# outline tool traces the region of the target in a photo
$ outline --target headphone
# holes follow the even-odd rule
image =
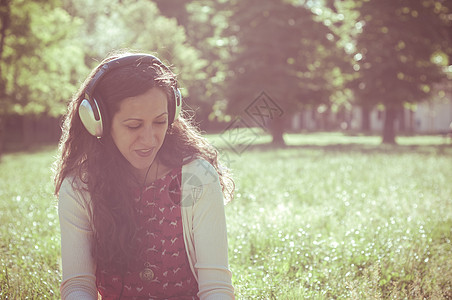
[[[94,99],[94,92],[96,87],[102,78],[110,71],[126,66],[145,64],[151,65],[156,64],[165,70],[171,73],[171,70],[156,57],[148,54],[137,54],[135,55],[130,55],[114,59],[104,64],[96,73],[88,84],[85,90],[85,97],[80,104],[78,111],[82,123],[88,132],[95,137],[100,138],[104,135],[106,126],[105,121],[106,117],[106,113],[101,111],[103,104],[100,98]],[[169,100],[169,114],[168,125],[172,124],[177,118],[181,110],[182,103],[180,90],[177,87],[177,81],[171,86],[173,91],[173,92]]]

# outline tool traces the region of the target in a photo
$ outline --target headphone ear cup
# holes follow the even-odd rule
[[[182,96],[179,89],[175,87],[173,87],[174,96],[175,104],[175,109],[173,121],[177,119],[181,111],[182,105]]]
[[[86,99],[84,99],[81,103],[78,110],[79,116],[83,125],[90,134],[98,138],[101,138],[103,134],[103,125],[102,116],[98,104],[94,98],[93,101],[96,106],[92,107],[91,102]],[[95,113],[99,116],[99,120],[96,120]]]

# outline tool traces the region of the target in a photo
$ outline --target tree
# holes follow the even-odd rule
[[[1,99],[0,112],[0,119],[4,119],[6,115],[12,114],[27,115],[60,115],[65,108],[65,100],[69,98],[73,92],[78,76],[84,69],[80,62],[83,62],[83,55],[71,39],[71,35],[77,27],[77,21],[72,18],[62,9],[58,7],[59,1],[1,1],[2,24],[0,41],[0,95]]]
[[[357,78],[354,82],[353,86],[356,96],[362,104],[371,107],[379,104],[384,106],[385,112],[385,120],[382,135],[383,143],[395,143],[395,122],[397,115],[405,103],[414,103],[426,100],[432,93],[434,84],[443,81],[446,76],[443,67],[449,65],[448,58],[452,52],[450,29],[452,21],[447,17],[452,12],[446,5],[448,1],[432,0],[389,0],[371,1],[366,0],[357,2],[356,9],[360,14],[357,26],[362,27],[362,32],[357,36],[354,68],[357,72]]]
[[[292,113],[300,109],[301,105],[310,105],[316,107],[322,104],[330,106],[330,98],[336,88],[333,77],[340,76],[343,59],[338,57],[340,52],[335,44],[337,37],[325,24],[316,21],[316,15],[308,8],[281,1],[261,0],[229,2],[232,13],[229,22],[229,28],[226,32],[229,37],[229,45],[231,53],[229,76],[227,83],[228,109],[240,113],[263,91],[282,107],[285,117],[272,120],[269,129],[272,135],[274,144],[284,144],[283,134],[286,129],[285,120],[290,119]]]
[[[184,28],[178,25],[176,20],[162,16],[156,4],[148,0],[135,1],[131,0],[116,1],[100,0],[87,0],[83,1],[65,0],[64,4],[67,11],[83,20],[83,24],[78,34],[80,45],[85,51],[87,64],[92,67],[109,53],[115,50],[124,49],[132,49],[155,54],[166,63],[171,62],[170,67],[178,74],[184,97],[188,96],[187,87],[205,77],[201,70],[206,63],[199,55],[199,51],[187,43],[187,38]]]
[[[204,125],[202,120],[211,120],[222,121],[227,120],[227,116],[220,108],[225,104],[225,89],[224,80],[228,71],[226,63],[229,59],[230,52],[228,51],[227,42],[227,37],[222,35],[223,31],[228,27],[228,17],[231,13],[227,8],[228,6],[227,1],[208,0],[184,1],[184,5],[181,5],[180,1],[153,0],[158,6],[161,12],[169,18],[175,18],[180,26],[184,27],[187,35],[187,42],[199,51],[200,57],[206,62],[203,68],[199,70],[198,80],[191,82],[189,88],[190,101],[190,106],[196,109],[196,117],[199,118],[201,125]]]

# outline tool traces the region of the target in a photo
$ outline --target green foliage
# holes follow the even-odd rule
[[[370,1],[366,0],[355,1],[349,0],[340,1],[326,0],[326,5],[335,13],[329,12],[321,16],[324,21],[333,20],[331,28],[341,37],[340,44],[352,58],[351,64],[353,69],[351,73],[347,71],[346,80],[342,83],[348,90],[336,92],[333,99],[346,104],[350,101],[362,107],[363,117],[362,130],[369,130],[369,110],[378,105],[385,107],[385,121],[382,135],[384,143],[395,143],[396,134],[394,126],[397,115],[404,105],[428,100],[438,92],[443,93],[447,86],[447,77],[450,72],[450,59],[452,52],[452,22],[449,17],[452,7],[450,1],[420,0],[411,1],[395,0]],[[348,89],[353,90],[353,96],[349,97]],[[343,100],[348,96],[352,101]]]
[[[241,115],[248,104],[264,91],[282,107],[286,120],[305,106],[336,112],[349,109],[354,104],[363,105],[363,130],[367,129],[368,111],[377,104],[387,109],[383,141],[395,142],[394,121],[398,110],[404,105],[423,101],[438,93],[445,94],[447,75],[451,76],[452,40],[451,1],[431,0],[383,0],[379,1],[355,0],[278,0],[223,1],[203,0],[178,2],[173,0],[126,0],[118,1],[96,0],[59,0],[43,1],[7,0],[0,3],[0,116],[7,114],[62,115],[68,100],[93,66],[110,52],[117,49],[128,48],[155,53],[172,64],[181,82],[182,92],[201,121],[230,121],[230,114]],[[270,129],[276,141],[286,125],[280,120],[275,120]]]
[[[99,60],[115,49],[130,48],[150,52],[157,52],[159,56],[177,66],[174,70],[181,75],[182,86],[206,78],[200,70],[207,63],[199,58],[198,51],[186,43],[185,29],[177,25],[176,21],[161,16],[154,3],[147,1],[122,1],[122,3],[109,1],[77,1],[63,0],[63,6],[60,1],[10,1],[4,11],[10,13],[5,35],[5,43],[1,62],[2,98],[1,114],[39,114],[61,115],[64,111],[67,101],[76,90],[90,68],[94,66],[95,60]]]
[[[286,135],[288,148],[276,150],[263,144],[256,144],[239,156],[226,150],[222,152],[228,166],[232,168],[237,188],[235,200],[226,206],[230,262],[237,299],[448,299],[452,297],[452,260],[450,254],[452,250],[452,188],[450,184],[452,148],[439,137],[401,137],[399,146],[379,145],[379,138],[375,136],[354,137],[337,134],[318,134],[314,135]],[[0,265],[0,299],[59,299],[59,285],[61,278],[59,246],[59,229],[50,169],[55,153],[55,149],[45,149],[40,151],[5,155],[0,166]],[[217,146],[222,147],[220,136],[207,136]],[[261,136],[257,143],[266,143],[271,137]]]
[[[178,25],[175,19],[167,18],[161,15],[156,5],[150,1],[135,1],[129,0],[120,2],[103,0],[98,1],[88,0],[83,2],[70,0],[65,0],[64,4],[67,10],[72,14],[83,20],[83,24],[78,36],[80,42],[79,46],[83,48],[86,53],[88,64],[92,67],[107,55],[114,50],[129,49],[154,53],[164,61],[168,61],[175,66],[174,71],[180,75],[181,86],[189,86],[193,83],[204,78],[203,74],[199,70],[207,63],[198,57],[198,50],[187,44],[187,39],[184,28]]]
[[[201,58],[207,62],[197,75],[198,80],[192,81],[187,87],[190,98],[189,105],[196,109],[196,113],[197,119],[201,120],[214,119],[218,116],[218,120],[224,118],[224,110],[215,109],[219,104],[225,102],[225,91],[226,87],[224,83],[228,69],[227,63],[229,60],[230,54],[227,41],[228,37],[221,34],[228,26],[228,17],[231,13],[223,1],[206,0],[194,1],[185,1],[186,5],[180,5],[179,1],[156,0],[156,2],[162,14],[170,18],[176,18],[179,25],[184,27],[187,37],[187,42],[199,51]]]
[[[65,101],[73,94],[80,73],[86,72],[84,65],[79,63],[83,61],[83,52],[71,38],[78,25],[77,20],[72,18],[65,10],[57,7],[58,1],[10,1],[10,23],[6,30],[1,65],[1,78],[4,83],[4,89],[0,94],[4,95],[0,114],[14,113],[19,114],[47,114],[56,116],[62,114],[66,106]]]
[[[432,60],[433,56],[442,57],[439,53],[450,53],[452,49],[452,40],[447,36],[451,21],[441,20],[441,14],[448,14],[448,8],[439,1],[418,0],[409,1],[386,1],[360,1],[356,8],[360,13],[358,25],[362,27],[362,31],[357,37],[357,52],[355,56],[355,69],[359,74],[355,89],[357,96],[361,101],[373,104],[381,103],[387,106],[399,106],[405,102],[416,102],[425,100],[433,90],[432,85],[444,79],[446,74],[442,71],[443,66],[449,64],[444,59],[435,64]]]
[[[225,93],[228,103],[227,107],[229,114],[242,115],[247,106],[251,102],[263,92],[276,101],[284,113],[284,117],[287,121],[304,106],[317,107],[321,105],[330,106],[334,95],[338,96],[337,91],[342,88],[341,69],[346,61],[344,53],[336,44],[338,36],[316,17],[315,10],[305,6],[285,1],[256,1],[229,1],[227,8],[231,13],[228,19],[230,25],[223,33],[229,37],[228,44],[231,53],[225,85],[227,89]],[[282,134],[286,129],[287,125],[280,117],[272,120],[268,128],[272,134],[274,144],[284,144]]]
[[[281,100],[284,107],[289,111],[298,107],[300,103],[310,103],[316,105],[327,103],[332,92],[331,85],[327,79],[336,66],[341,64],[337,59],[334,40],[336,36],[323,24],[316,21],[314,13],[306,7],[293,5],[282,1],[277,2],[273,1],[232,1],[229,8],[232,12],[229,22],[229,28],[225,33],[230,36],[230,46],[232,54],[230,65],[230,74],[228,84],[230,108],[233,110],[242,109],[237,103],[247,99],[254,99],[261,91],[265,91]]]

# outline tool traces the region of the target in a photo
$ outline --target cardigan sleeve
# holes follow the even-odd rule
[[[86,300],[97,299],[97,291],[95,283],[95,264],[91,252],[91,244],[93,233],[90,223],[89,208],[83,193],[79,189],[74,189],[71,178],[66,178],[63,182],[59,194],[58,209],[61,234],[61,249],[63,280],[60,288],[62,300],[70,300],[75,299]]]
[[[190,164],[195,164],[195,167],[189,167],[186,182],[200,182],[199,186],[192,189],[191,195],[186,197],[193,197],[191,228],[192,249],[195,253],[194,268],[197,275],[199,290],[198,296],[202,299],[234,299],[234,290],[231,281],[231,274],[228,264],[228,246],[223,194],[216,170],[207,161],[201,160],[196,160]]]

